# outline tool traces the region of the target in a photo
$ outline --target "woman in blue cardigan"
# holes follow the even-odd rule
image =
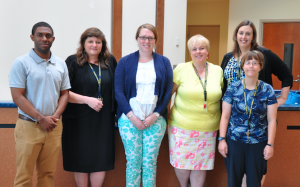
[[[142,176],[143,187],[156,187],[156,165],[159,148],[165,132],[168,113],[167,108],[168,103],[171,97],[173,77],[171,65],[169,59],[154,52],[153,49],[158,40],[158,36],[156,28],[150,24],[143,24],[138,29],[135,36],[138,44],[139,50],[120,59],[115,72],[115,96],[118,103],[117,115],[120,135],[124,145],[127,162],[126,169],[126,186],[140,186],[140,178],[141,168],[143,169]]]

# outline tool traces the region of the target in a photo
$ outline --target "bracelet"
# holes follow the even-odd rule
[[[131,115],[127,116],[129,120],[134,114],[132,113]]]
[[[268,146],[273,147],[275,146],[272,144],[267,144]]]
[[[224,137],[219,137],[218,139],[219,141],[226,140],[226,138]]]

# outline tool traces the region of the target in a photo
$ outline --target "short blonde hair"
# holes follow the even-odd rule
[[[199,34],[193,36],[188,40],[187,45],[190,53],[191,51],[191,50],[194,46],[198,44],[202,44],[205,45],[205,46],[208,52],[210,49],[210,43],[208,39],[203,36]]]
[[[251,60],[254,59],[258,61],[261,68],[261,70],[264,66],[264,55],[260,52],[256,50],[251,50],[253,51],[249,51],[242,57],[240,67],[243,71],[243,67],[245,63],[247,60]]]

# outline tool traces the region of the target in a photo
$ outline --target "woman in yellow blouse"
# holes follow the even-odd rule
[[[187,187],[189,178],[192,187],[203,186],[206,178],[206,170],[212,170],[214,166],[216,136],[219,125],[221,113],[220,108],[220,101],[222,96],[223,76],[223,72],[220,67],[206,61],[209,55],[209,41],[201,35],[195,35],[188,40],[188,47],[192,61],[177,65],[173,73],[173,93],[176,92],[175,102],[170,114],[168,122],[169,126],[168,129],[170,153],[170,163],[175,168],[175,172],[182,187]]]

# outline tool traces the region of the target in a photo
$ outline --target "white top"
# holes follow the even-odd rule
[[[137,96],[130,99],[129,103],[135,116],[136,116],[142,120],[143,120],[148,116],[152,114],[156,106],[156,104],[158,99],[158,95],[154,95],[156,79],[156,76],[153,58],[152,60],[146,63],[138,63],[137,71],[136,76],[136,82]],[[127,117],[124,113],[122,116],[124,118],[128,118]]]

